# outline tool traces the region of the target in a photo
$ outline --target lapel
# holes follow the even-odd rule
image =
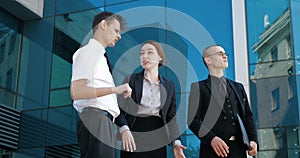
[[[235,83],[234,85],[234,82],[230,80],[228,80],[231,87],[232,87],[233,91],[236,95],[240,104],[242,111],[244,117],[245,115],[245,107],[243,99],[244,101],[245,99],[241,96],[242,94],[238,92],[241,92],[237,89],[239,89],[238,85],[237,87]]]
[[[166,104],[169,99],[169,97],[172,97],[169,95],[169,91],[168,91],[170,88],[168,83],[167,80],[160,75],[160,93],[161,101],[161,105],[160,109],[161,109],[163,116],[169,107],[170,105],[171,104]]]
[[[143,82],[144,76],[144,71],[143,71],[139,73],[135,76],[134,80],[135,79],[134,85],[135,83],[134,89],[135,87],[134,91],[136,96],[136,100],[135,100],[137,104],[140,104],[142,95]]]

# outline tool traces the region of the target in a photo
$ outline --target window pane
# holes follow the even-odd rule
[[[14,107],[15,105],[17,86],[16,88],[17,83],[19,67],[20,50],[21,40],[21,36],[22,35],[17,32],[19,29],[20,25],[19,21],[16,20],[8,14],[6,16],[5,12],[0,12],[0,68],[0,103],[2,103],[8,106],[10,106]]]
[[[253,82],[250,82],[251,94],[250,93],[251,98],[252,110],[256,118],[256,123],[257,121],[258,128],[273,127],[278,125],[285,126],[293,126],[298,124],[299,115],[298,110],[299,109],[298,105],[297,96],[290,96],[289,93],[295,94],[297,91],[296,80],[296,76],[292,75],[291,76],[287,76],[268,78],[259,79],[255,80],[250,80]],[[275,111],[272,111],[272,101],[276,102],[280,108]]]
[[[24,25],[24,33],[22,47],[22,54],[20,66],[20,77],[18,86],[19,90],[18,90],[20,97],[17,101],[18,109],[24,110],[25,109],[38,109],[44,107],[48,107],[49,99],[49,94],[51,71],[51,65],[53,44],[54,18],[45,18],[41,20],[26,22]],[[36,29],[40,31],[40,33],[36,33]]]

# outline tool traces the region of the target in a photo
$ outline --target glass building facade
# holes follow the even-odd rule
[[[161,74],[174,81],[176,85],[178,122],[182,136],[182,143],[188,147],[184,152],[187,158],[199,158],[199,148],[200,142],[192,132],[187,129],[186,121],[187,111],[187,102],[191,83],[206,78],[208,73],[201,59],[201,53],[206,46],[216,43],[222,45],[229,54],[229,68],[225,71],[228,78],[242,82],[247,90],[257,124],[259,136],[259,151],[257,158],[267,158],[284,157],[299,158],[300,146],[299,131],[300,67],[300,44],[300,18],[300,4],[298,0],[280,0],[276,1],[266,0],[228,0],[224,1],[216,0],[199,1],[143,0],[49,0],[1,0],[0,5],[0,158],[62,157],[75,158],[80,157],[76,134],[76,127],[78,115],[72,104],[69,91],[71,78],[72,56],[77,49],[86,43],[91,36],[91,25],[94,15],[105,10],[121,14],[126,18],[128,30],[122,33],[122,39],[117,43],[116,47],[107,49],[116,85],[120,84],[125,76],[141,69],[139,65],[139,54],[138,50],[141,43],[150,39],[158,41],[163,45],[168,63],[159,70]],[[168,157],[173,157],[172,149],[168,147]]]

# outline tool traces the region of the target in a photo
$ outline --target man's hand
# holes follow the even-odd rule
[[[257,143],[253,141],[250,141],[250,144],[251,150],[248,151],[248,154],[251,156],[253,156],[257,154]]]
[[[128,83],[121,85],[117,87],[113,87],[112,90],[113,93],[119,94],[123,94],[123,96],[124,98],[131,97],[132,90],[129,85]]]
[[[225,142],[220,138],[216,136],[212,139],[211,144],[211,145],[213,149],[217,155],[223,157],[227,157],[227,155],[229,152],[229,148]]]
[[[132,152],[135,150],[136,150],[136,146],[134,140],[134,139],[130,131],[128,130],[126,130],[121,134],[122,138],[123,150]]]
[[[174,147],[173,146],[174,157],[177,158],[186,158],[183,152],[184,149],[185,151],[186,147],[182,145],[178,145]]]

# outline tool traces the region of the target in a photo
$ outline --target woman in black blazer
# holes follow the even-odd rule
[[[119,105],[121,109],[121,113],[116,120],[116,124],[120,126],[120,132],[121,134],[123,151],[121,151],[121,158],[157,158],[166,157],[166,144],[172,144],[175,158],[184,157],[183,151],[186,147],[183,146],[178,138],[180,134],[178,128],[176,121],[176,107],[175,88],[174,83],[159,75],[158,69],[163,63],[165,59],[165,56],[161,45],[155,41],[150,40],[143,43],[140,49],[140,63],[144,71],[130,75],[125,81],[128,82],[133,91],[130,99],[121,99]]]

